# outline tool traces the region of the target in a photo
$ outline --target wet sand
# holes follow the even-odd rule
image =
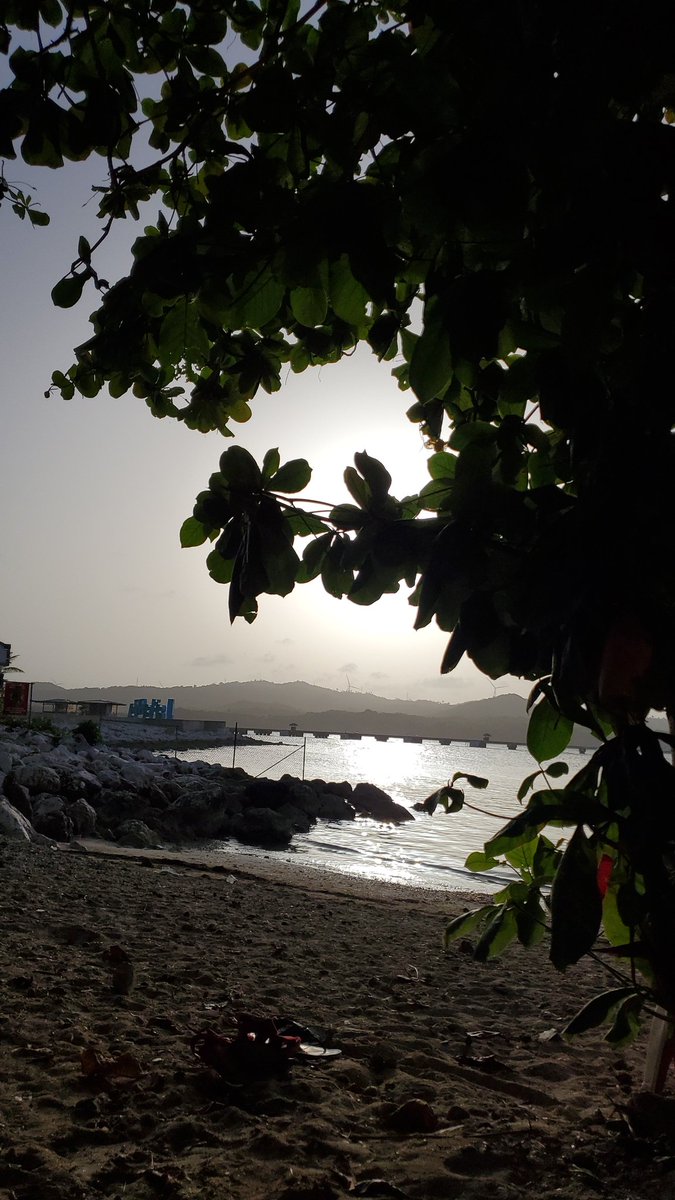
[[[442,949],[445,923],[471,902],[460,894],[400,888],[274,865],[273,857],[239,872],[235,853],[224,858],[139,851],[116,852],[99,844],[53,850],[1,842],[0,1195],[4,1200],[147,1200],[155,1195],[183,1200],[341,1200],[350,1197],[584,1198],[596,1194],[627,1200],[671,1187],[675,1163],[659,1146],[632,1137],[623,1116],[627,1095],[639,1085],[641,1047],[615,1052],[596,1033],[569,1045],[558,1032],[588,998],[611,984],[592,962],[559,975],[547,963],[544,949],[514,951],[487,966],[474,962],[467,943]],[[296,1021],[342,1054],[330,1058],[297,1056],[286,1073],[260,1078],[216,1074],[194,1056],[189,1041],[205,1027],[229,1036],[241,1012]],[[133,979],[126,991],[110,948],[119,946]]]

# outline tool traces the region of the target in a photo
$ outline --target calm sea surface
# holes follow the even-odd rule
[[[499,887],[506,878],[493,872],[485,876],[471,875],[463,866],[470,851],[482,848],[484,842],[521,808],[515,796],[523,777],[537,769],[526,749],[511,750],[498,745],[475,748],[458,742],[446,747],[432,741],[414,744],[395,739],[383,743],[370,737],[346,742],[333,735],[325,739],[284,737],[282,741],[236,748],[236,765],[256,777],[279,778],[285,773],[298,777],[306,779],[374,783],[408,808],[448,782],[456,770],[489,778],[487,790],[465,789],[466,803],[463,811],[449,816],[439,809],[433,817],[415,811],[415,820],[394,827],[366,819],[338,823],[318,822],[308,834],[295,836],[291,850],[264,852],[279,859],[314,867],[403,884],[452,889]],[[233,750],[230,745],[178,752],[178,758],[233,765]],[[571,776],[588,761],[576,750],[562,756],[568,763]],[[257,856],[262,852],[242,848],[242,853]]]

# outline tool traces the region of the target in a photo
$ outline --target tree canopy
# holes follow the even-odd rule
[[[253,620],[261,593],[283,594],[319,575],[329,593],[366,605],[406,583],[421,627],[434,620],[450,635],[440,669],[450,672],[466,653],[491,679],[510,673],[535,682],[531,748],[541,764],[565,749],[574,721],[591,727],[602,743],[597,756],[567,788],[535,790],[516,827],[485,851],[483,867],[508,854],[528,878],[491,913],[486,955],[514,937],[533,941],[546,914],[540,888],[554,877],[553,958],[562,968],[592,947],[602,918],[629,961],[632,983],[618,1004],[624,1030],[643,998],[634,980],[639,959],[668,1011],[675,1011],[675,968],[662,944],[675,919],[675,896],[662,846],[675,841],[672,770],[644,720],[649,708],[675,709],[674,573],[671,520],[675,507],[675,130],[674,18],[667,6],[629,2],[554,5],[531,0],[316,0],[89,0],[6,0],[0,40],[12,77],[0,96],[0,156],[53,168],[97,154],[107,177],[98,190],[102,241],[120,218],[146,219],[127,270],[112,286],[98,276],[95,245],[81,237],[73,267],[53,288],[57,306],[94,298],[93,334],[52,384],[65,398],[132,391],[158,415],[226,436],[249,416],[257,391],[278,392],[283,372],[338,361],[363,342],[394,371],[408,417],[428,439],[428,479],[414,497],[394,498],[386,466],[363,451],[344,472],[352,502],[330,508],[298,500],[311,475],[303,459],[282,464],[274,448],[260,465],[238,444],[227,448],[181,533],[187,547],[211,542],[208,571],[229,588],[229,615]],[[44,224],[44,216],[7,174],[0,191],[21,216]],[[578,828],[564,855],[540,834],[549,819]],[[449,787],[431,804],[459,805],[458,788]],[[587,917],[571,916],[570,879]],[[606,858],[613,866],[599,888],[595,870]]]

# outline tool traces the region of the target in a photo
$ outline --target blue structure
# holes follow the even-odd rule
[[[170,698],[163,705],[160,699],[154,698],[149,701],[144,698],[140,698],[129,704],[128,714],[129,718],[145,720],[169,720],[173,719],[174,699]]]

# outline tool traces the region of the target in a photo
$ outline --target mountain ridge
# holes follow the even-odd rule
[[[295,723],[299,730],[401,736],[447,737],[458,740],[478,739],[488,735],[491,740],[525,742],[527,726],[526,700],[521,696],[511,693],[475,700],[452,703],[439,701],[390,699],[352,690],[342,692],[301,681],[284,683],[256,680],[201,685],[165,687],[153,685],[113,685],[109,687],[64,688],[52,682],[38,682],[33,685],[33,699],[107,700],[127,704],[140,697],[173,697],[175,718],[220,720],[232,726],[278,729]],[[596,746],[595,738],[576,727],[573,745]]]

